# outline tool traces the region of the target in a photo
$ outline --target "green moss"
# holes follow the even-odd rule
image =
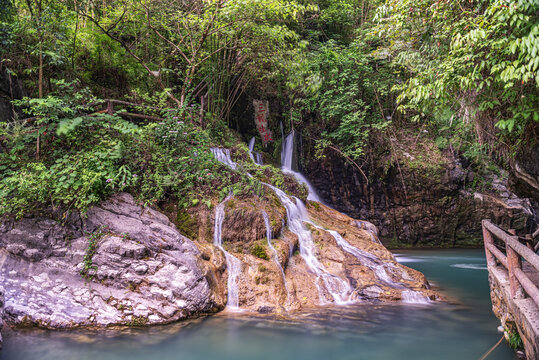
[[[125,324],[128,326],[137,327],[139,327],[146,326],[148,322],[148,318],[143,316],[133,316],[131,320]]]
[[[184,235],[190,239],[194,240],[198,238],[197,223],[197,219],[192,216],[185,210],[180,210],[177,215],[176,220],[176,225],[179,231]]]
[[[269,260],[269,256],[268,256],[264,245],[259,244],[255,244],[252,248],[251,250],[251,254],[261,259],[265,260]]]

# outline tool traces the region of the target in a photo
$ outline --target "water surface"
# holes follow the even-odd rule
[[[82,359],[94,360],[153,359],[218,360],[265,359],[315,360],[360,359],[446,359],[457,360],[478,359],[502,336],[495,331],[500,322],[492,315],[483,250],[431,250],[425,251],[397,251],[399,261],[424,273],[430,281],[455,299],[460,304],[408,305],[361,305],[341,307],[327,307],[303,311],[292,318],[225,313],[167,326],[121,331],[106,330],[98,332],[72,331],[19,330],[6,333],[4,348],[0,353],[0,360],[37,359],[47,360]],[[504,342],[489,356],[487,360],[516,359],[513,352]]]

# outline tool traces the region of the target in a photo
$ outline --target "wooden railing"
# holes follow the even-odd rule
[[[511,296],[515,299],[524,298],[526,293],[539,307],[539,290],[522,269],[522,258],[539,271],[539,255],[521,243],[515,234],[510,234],[498,227],[488,220],[483,220],[482,223],[484,243],[487,262],[488,266],[497,266],[497,261],[508,270]],[[506,255],[495,245],[494,238],[501,240],[505,245]]]

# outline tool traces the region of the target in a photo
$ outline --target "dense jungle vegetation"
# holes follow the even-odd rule
[[[417,140],[424,132],[432,135],[438,148],[461,154],[480,169],[492,162],[506,167],[518,150],[535,142],[539,119],[539,0],[98,0],[0,0],[0,73],[13,113],[0,123],[0,215],[20,216],[47,208],[54,211],[81,210],[117,191],[128,191],[147,203],[156,204],[172,198],[185,207],[225,195],[231,190],[239,194],[263,192],[259,179],[281,186],[291,181],[270,166],[258,170],[254,180],[245,175],[249,170],[247,146],[241,144],[245,128],[246,109],[251,107],[246,98],[270,99],[271,106],[270,129],[280,135],[279,121],[288,129],[299,129],[317,150],[308,155],[314,159],[332,150],[362,171],[363,164],[376,154],[378,142],[389,145],[403,133]],[[212,158],[210,146],[232,147],[237,156],[245,159],[245,171],[234,174]],[[125,111],[147,115],[144,119],[104,112],[104,99],[116,99],[139,105],[124,106]],[[264,151],[277,162],[281,138]],[[24,91],[23,97],[12,96],[17,83]]]

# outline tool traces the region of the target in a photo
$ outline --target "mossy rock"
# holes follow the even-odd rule
[[[251,254],[261,259],[265,260],[269,260],[269,256],[267,255],[266,248],[264,245],[257,243],[251,249]]]
[[[180,210],[177,215],[176,220],[176,225],[178,229],[181,233],[187,237],[192,240],[196,240],[198,237],[197,224],[197,220],[190,214],[184,210]]]

